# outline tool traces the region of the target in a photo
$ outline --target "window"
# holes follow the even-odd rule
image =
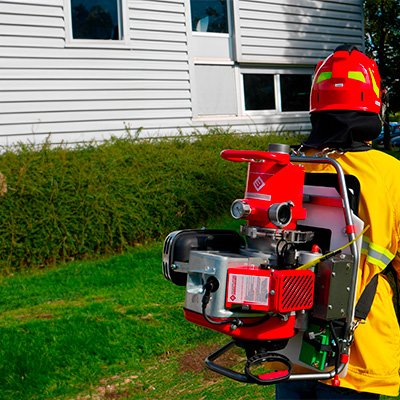
[[[311,87],[311,73],[303,73],[297,74],[291,71],[277,71],[266,73],[260,70],[254,72],[242,73],[243,79],[244,107],[245,111],[265,111],[272,110],[278,112],[292,112],[309,111],[309,99]]]
[[[274,75],[270,74],[244,74],[243,77],[244,88],[245,106],[245,110],[275,110],[275,98]]]
[[[228,27],[228,23],[227,0],[190,0],[191,7],[192,25],[192,31],[202,32],[229,33]]]
[[[311,75],[302,75],[284,74],[280,75],[281,97],[281,101],[282,111],[309,111],[309,100],[311,85]]]
[[[123,39],[121,0],[71,0],[72,39],[113,40],[117,41]]]

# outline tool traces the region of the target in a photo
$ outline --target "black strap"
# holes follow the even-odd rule
[[[355,318],[359,319],[364,320],[366,319],[372,305],[376,291],[378,282],[378,274],[376,274],[367,285],[364,290],[356,305],[355,310]]]
[[[312,346],[318,353],[318,351],[329,352],[333,352],[334,350],[335,345],[333,343],[333,347],[331,344],[325,345],[321,343],[318,339],[311,339],[305,335],[303,337],[303,342],[305,342]]]
[[[378,282],[378,274],[376,274],[367,285],[364,290],[356,305],[355,310],[355,318],[359,319],[364,320],[366,319],[372,305],[376,291]],[[381,273],[385,276],[393,290],[393,302],[397,318],[400,326],[400,301],[399,294],[400,290],[399,285],[399,281],[395,270],[391,262]]]
[[[385,277],[389,283],[393,291],[393,302],[396,314],[399,324],[400,326],[400,284],[399,279],[395,270],[392,263],[390,263],[385,269],[382,273]]]

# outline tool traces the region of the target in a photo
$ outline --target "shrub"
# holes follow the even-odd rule
[[[23,145],[4,152],[0,157],[0,171],[6,176],[8,192],[0,198],[0,268],[4,271],[30,266],[41,266],[78,258],[85,258],[123,250],[138,243],[161,238],[173,230],[188,227],[198,227],[215,217],[227,212],[233,199],[242,196],[245,184],[246,166],[241,163],[229,163],[220,158],[219,153],[224,148],[249,149],[266,149],[269,142],[292,143],[298,142],[299,138],[282,135],[278,137],[263,134],[249,135],[240,135],[213,129],[208,134],[157,140],[139,141],[134,138],[113,139],[98,145],[88,144],[73,148],[63,146],[53,147],[45,144],[39,148]]]

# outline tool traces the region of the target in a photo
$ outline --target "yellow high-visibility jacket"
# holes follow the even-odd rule
[[[379,274],[391,260],[398,276],[400,276],[400,161],[378,150],[370,150],[358,152],[347,152],[343,154],[331,153],[329,157],[337,160],[343,168],[345,174],[357,176],[361,186],[359,209],[359,216],[369,228],[364,234],[362,248],[356,302],[368,283],[375,274]],[[341,379],[341,386],[362,392],[368,392],[391,396],[397,396],[399,392],[400,350],[400,330],[393,304],[393,291],[386,278],[380,273],[376,294],[370,311],[364,325],[360,324],[355,332],[354,341],[350,350],[350,360],[347,376]],[[332,166],[325,164],[306,164],[306,171],[325,172],[335,172]],[[314,152],[310,150],[309,155]]]

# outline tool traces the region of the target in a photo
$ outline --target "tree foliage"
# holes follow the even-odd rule
[[[366,53],[376,60],[383,82],[384,87],[388,90],[389,96],[389,110],[393,113],[400,111],[400,32],[400,0],[364,0],[365,36]]]

